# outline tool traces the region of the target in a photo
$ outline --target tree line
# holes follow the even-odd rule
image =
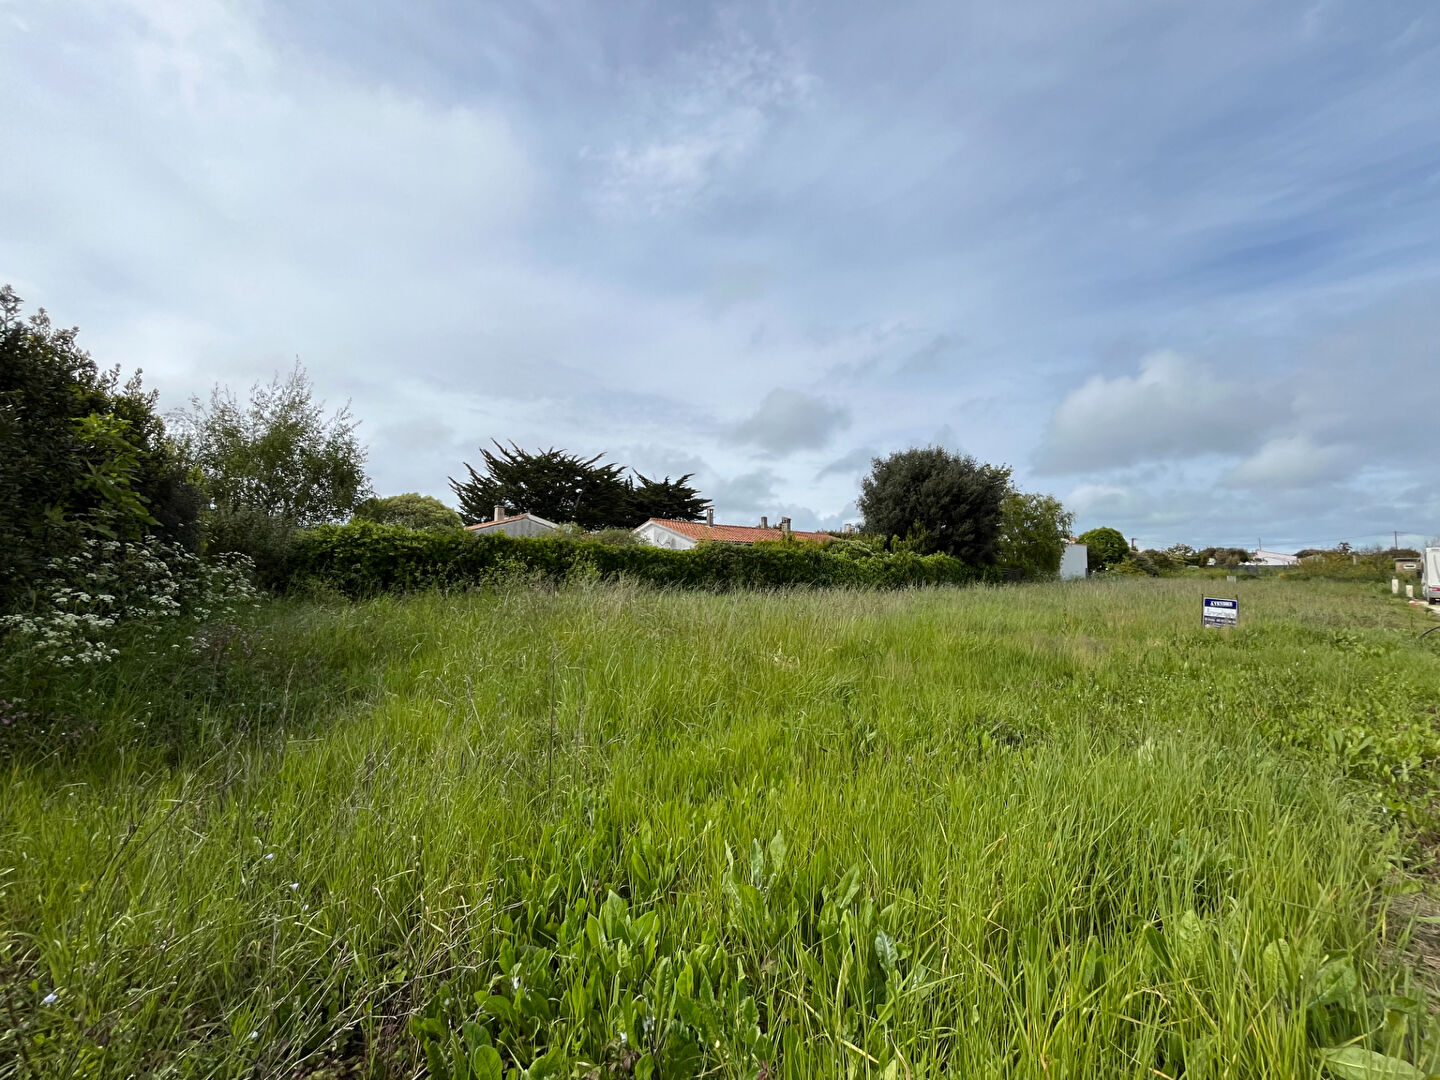
[[[433,529],[479,523],[495,514],[525,511],[588,531],[630,529],[651,517],[696,521],[712,506],[686,475],[656,478],[604,458],[555,448],[533,451],[495,441],[449,481],[459,509],[417,493],[377,497],[367,474],[367,451],[348,406],[327,411],[300,365],[241,396],[222,386],[165,417],[158,411],[156,391],[144,388],[139,373],[123,382],[118,369],[103,370],[77,343],[75,330],[54,326],[43,310],[25,318],[20,298],[6,285],[0,291],[0,615],[36,604],[37,586],[57,564],[95,540],[156,543],[173,550],[213,557],[236,552],[252,560],[261,585],[276,579],[300,529],[355,519]],[[975,567],[1005,565],[1034,575],[1054,572],[1073,519],[1056,498],[1016,490],[1009,469],[932,446],[876,458],[858,496],[863,533],[837,542],[953,556]]]

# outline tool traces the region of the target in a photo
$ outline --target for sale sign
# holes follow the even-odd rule
[[[1238,599],[1204,597],[1202,605],[1202,625],[1206,627],[1233,627],[1237,625],[1238,619]]]

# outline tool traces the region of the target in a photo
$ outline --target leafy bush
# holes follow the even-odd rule
[[[1025,577],[1052,577],[1058,574],[1066,541],[1073,524],[1073,517],[1054,496],[1010,490],[1005,497],[1002,507],[1002,521],[997,560],[1000,567],[1019,571]]]
[[[354,508],[354,518],[381,524],[401,525],[409,528],[424,529],[458,529],[464,526],[459,514],[438,499],[417,493],[406,493],[398,495],[366,499]]]
[[[1387,581],[1396,575],[1394,562],[1395,556],[1388,551],[1379,553],[1367,552],[1324,552],[1306,558],[1296,566],[1287,567],[1275,573],[1277,577],[1308,580],[1367,581]]]
[[[145,621],[186,617],[203,620],[234,613],[238,605],[255,599],[251,564],[241,555],[208,562],[153,538],[142,543],[124,544],[117,541],[84,540],[80,554],[50,560],[38,585],[39,603],[33,611],[0,617],[0,632],[6,632],[7,644],[19,644],[18,652],[43,664],[62,667],[105,662],[119,654],[113,640],[123,628]]]
[[[594,541],[614,546],[631,547],[639,545],[641,541],[633,530],[621,527],[611,527],[592,532],[591,537]]]
[[[632,897],[630,901],[595,879],[605,874],[594,845],[556,830],[543,839],[530,873],[501,886],[514,891],[496,928],[499,952],[487,965],[459,969],[409,1025],[424,1051],[431,1080],[613,1076],[681,1080],[716,1074],[767,1075],[776,1058],[799,1058],[799,1033],[790,1027],[778,1032],[768,1003],[751,996],[763,976],[746,957],[776,955],[798,942],[808,943],[802,976],[811,997],[836,993],[835,1013],[845,1034],[875,1061],[896,1056],[885,1031],[911,999],[937,986],[926,966],[900,938],[903,904],[879,907],[863,887],[859,866],[837,875],[824,857],[792,869],[781,832],[765,846],[755,839],[745,860],[727,848],[722,925],[688,936],[665,893],[681,872],[674,848],[655,844],[647,826],[629,843],[628,881],[613,883]],[[898,1075],[893,1060],[884,1075]]]
[[[1083,533],[1078,537],[1078,541],[1087,546],[1088,566],[1092,572],[1116,567],[1125,559],[1129,552],[1129,545],[1124,536],[1118,530],[1108,527],[1099,527]]]
[[[979,565],[994,564],[1002,526],[1002,505],[1009,487],[1009,469],[982,463],[971,456],[956,454],[938,446],[907,449],[873,461],[872,472],[862,480],[857,506],[865,520],[865,531],[888,537],[910,538],[918,554],[938,552]]]
[[[76,554],[87,537],[133,542],[151,534],[191,549],[198,548],[200,497],[156,411],[156,394],[142,389],[138,374],[122,385],[118,369],[103,371],[77,343],[75,330],[56,329],[42,310],[28,319],[21,317],[21,301],[7,285],[0,290],[0,491],[0,612],[21,612],[36,604],[35,588],[51,560]]]
[[[946,555],[831,553],[818,545],[780,544],[749,547],[714,543],[681,552],[641,545],[625,546],[566,537],[520,538],[501,535],[479,536],[466,532],[423,532],[399,527],[354,523],[344,526],[320,526],[298,534],[284,580],[291,585],[321,583],[354,597],[387,591],[476,584],[519,575],[534,580],[560,581],[576,574],[608,580],[626,578],[659,586],[720,590],[795,586],[888,588],[997,580],[996,570],[978,570]]]

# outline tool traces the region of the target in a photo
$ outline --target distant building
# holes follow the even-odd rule
[[[704,541],[748,545],[764,540],[779,540],[787,536],[826,544],[834,538],[827,532],[804,532],[791,529],[789,517],[781,517],[778,528],[770,528],[766,517],[761,517],[759,527],[718,524],[713,523],[713,511],[709,511],[705,522],[684,521],[669,519],[651,518],[633,530],[641,541],[654,546],[675,550],[689,550]]]
[[[1248,567],[1282,567],[1298,565],[1301,560],[1295,555],[1280,553],[1262,549],[1256,551],[1250,559],[1240,565]]]
[[[536,537],[545,535],[554,531],[558,528],[556,524],[535,514],[525,513],[506,515],[503,506],[496,505],[494,509],[494,516],[490,520],[467,526],[468,531],[481,535],[502,534],[519,537]]]
[[[1420,558],[1415,557],[1411,558],[1400,558],[1396,559],[1394,565],[1396,574],[1408,574],[1417,576],[1421,573],[1422,565]]]

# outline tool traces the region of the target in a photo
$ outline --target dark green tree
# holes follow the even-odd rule
[[[1194,565],[1203,566],[1210,566],[1210,560],[1214,559],[1214,565],[1222,567],[1234,567],[1248,561],[1253,557],[1253,553],[1245,549],[1229,547],[1208,547],[1196,552],[1192,560]]]
[[[206,491],[214,507],[256,512],[301,527],[343,520],[371,493],[365,470],[366,451],[357,434],[358,423],[345,405],[326,418],[323,404],[313,400],[313,386],[299,364],[287,375],[253,386],[249,402],[241,402],[228,388],[216,385],[206,403],[194,397],[188,410],[178,415],[182,449],[203,475]]]
[[[354,520],[404,526],[413,529],[431,529],[440,530],[461,528],[463,523],[457,512],[436,498],[416,493],[407,493],[388,497],[366,499],[355,508]]]
[[[205,517],[207,550],[213,553],[241,552],[253,559],[260,584],[271,585],[283,578],[286,559],[297,529],[347,519],[357,505],[371,494],[365,470],[366,451],[356,432],[358,424],[346,405],[327,416],[303,368],[298,365],[287,375],[253,387],[248,401],[241,401],[227,388],[216,385],[207,401],[192,399],[189,409],[176,415],[181,450],[201,476],[210,505]]]
[[[994,564],[1003,516],[1002,505],[1009,486],[1010,469],[977,462],[975,458],[932,447],[903,450],[873,461],[871,474],[864,479],[857,505],[864,518],[866,531],[908,540],[913,549],[923,552],[944,552],[974,566]]]
[[[77,330],[55,328],[43,310],[26,319],[21,314],[22,301],[9,286],[0,286],[0,610],[23,606],[31,584],[49,559],[75,552],[87,536],[130,541],[151,535],[192,548],[197,545],[200,496],[155,410],[156,394],[142,390],[139,373],[121,385],[118,368],[103,372],[76,342]]]
[[[1087,546],[1088,568],[1093,571],[1115,566],[1124,560],[1130,552],[1130,546],[1122,533],[1111,527],[1098,527],[1081,534],[1077,539]]]
[[[634,524],[633,493],[622,464],[602,463],[603,453],[587,459],[555,448],[536,453],[523,450],[512,442],[508,448],[494,441],[495,452],[481,447],[483,470],[478,470],[466,462],[467,480],[449,479],[459,502],[460,515],[468,525],[491,519],[494,506],[502,506],[507,513],[529,512],[558,523],[575,523],[588,530]]]
[[[1030,578],[1058,574],[1066,540],[1073,525],[1073,517],[1054,496],[1021,492],[1013,489],[1006,494],[1002,506],[1002,523],[997,552],[997,561],[1000,566],[1021,571]]]
[[[636,482],[632,488],[632,526],[640,524],[652,517],[684,521],[697,521],[702,519],[710,505],[689,482],[694,474],[686,474],[673,481],[667,476],[662,480],[653,480],[636,471]]]

